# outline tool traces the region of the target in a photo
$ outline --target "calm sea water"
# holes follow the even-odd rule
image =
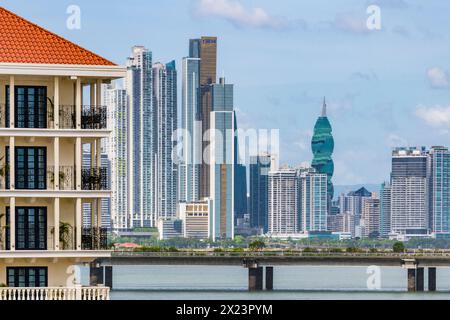
[[[275,300],[280,299],[412,299],[450,299],[450,268],[437,268],[437,293],[406,293],[406,270],[399,267],[382,267],[380,272],[381,288],[377,290],[369,290],[367,286],[367,280],[369,276],[365,267],[351,267],[283,266],[274,268],[274,291],[251,293],[247,291],[248,279],[248,270],[240,267],[208,266],[113,266],[113,273],[114,289],[111,293],[111,300],[194,300],[261,299]],[[84,283],[87,283],[88,270],[84,269],[82,273]],[[425,271],[425,289],[427,285],[427,276]]]

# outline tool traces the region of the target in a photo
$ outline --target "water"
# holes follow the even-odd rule
[[[382,267],[380,272],[381,288],[377,290],[370,290],[367,286],[367,280],[369,276],[365,267],[311,266],[275,266],[274,271],[274,292],[247,292],[248,270],[241,267],[211,266],[113,266],[113,277],[114,289],[111,293],[111,300],[192,300],[265,299],[269,300],[302,299],[338,299],[347,300],[370,299],[450,299],[450,268],[437,268],[437,293],[406,293],[406,270],[399,267]],[[88,270],[83,270],[83,278],[86,283]],[[427,283],[427,275],[425,271],[425,288]]]

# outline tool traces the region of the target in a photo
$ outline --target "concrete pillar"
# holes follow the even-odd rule
[[[271,266],[267,266],[265,269],[265,284],[266,290],[273,290],[273,274],[274,268]]]
[[[55,129],[59,129],[59,116],[60,96],[60,92],[59,88],[60,80],[58,76],[55,76],[54,79],[54,108],[53,113],[54,127]]]
[[[436,267],[429,267],[428,270],[428,291],[434,292],[435,290],[436,292]]]
[[[10,137],[9,146],[9,184],[10,182],[9,188],[11,191],[15,190],[15,137]]]
[[[60,155],[59,157],[60,149],[60,138],[55,136],[54,141],[54,186],[54,190],[59,190],[60,188]]]
[[[82,250],[82,203],[82,199],[77,197],[76,202],[76,212],[75,216],[76,222],[75,220],[76,230],[76,250]]]
[[[81,137],[77,137],[76,140],[75,160],[76,178],[76,190],[80,191],[82,188],[82,148]]]
[[[416,270],[416,291],[424,291],[424,268],[422,267],[418,267]]]
[[[9,127],[11,128],[15,128],[15,78],[14,76],[10,76],[9,87]]]
[[[52,248],[56,251],[60,250],[60,246],[59,248],[60,242],[59,240],[60,236],[60,198],[55,198],[54,201],[54,248]]]
[[[249,268],[249,280],[248,285],[249,283],[249,291],[262,291],[263,289],[263,267],[257,267],[255,268]]]
[[[113,289],[113,267],[111,266],[105,266],[104,269],[104,285],[110,288],[111,289]]]
[[[411,292],[415,292],[416,290],[416,269],[414,268],[410,268],[408,269],[407,270],[407,281],[408,291]]]
[[[10,200],[10,215],[9,219],[10,241],[10,249],[11,251],[15,251],[15,247],[16,241],[15,242],[16,230],[15,216],[16,206],[16,199],[13,197],[11,197]]]
[[[76,117],[76,129],[81,129],[81,122],[82,102],[82,89],[81,78],[79,77],[77,77],[76,82],[76,99],[75,103]]]
[[[91,263],[90,266],[90,286],[96,286],[104,284],[104,270],[102,266],[97,266],[96,263]]]

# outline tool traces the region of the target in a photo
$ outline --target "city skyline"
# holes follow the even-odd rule
[[[129,6],[129,14],[138,17],[148,14],[149,19],[133,21],[126,25],[111,23],[123,11],[122,5],[108,6],[101,3],[77,2],[82,11],[82,27],[79,31],[66,29],[67,3],[63,2],[49,6],[19,1],[5,1],[6,7],[92,50],[108,56],[114,61],[123,64],[131,46],[140,42],[155,53],[154,61],[169,61],[175,58],[178,65],[186,54],[185,41],[200,34],[216,35],[219,39],[218,75],[224,73],[228,81],[236,84],[235,105],[240,128],[280,128],[281,163],[297,164],[311,159],[309,144],[313,123],[323,96],[327,96],[330,117],[337,146],[333,157],[336,165],[334,184],[339,185],[380,183],[389,177],[389,160],[392,147],[406,145],[446,145],[448,117],[446,98],[448,82],[446,57],[449,49],[444,46],[446,36],[440,33],[444,20],[446,4],[431,1],[429,5],[421,10],[418,1],[396,1],[397,6],[379,0],[371,2],[380,6],[383,20],[382,31],[372,32],[358,28],[366,18],[367,1],[345,1],[339,4],[326,4],[318,12],[317,5],[293,2],[285,9],[276,7],[268,1],[239,1],[245,13],[251,17],[254,7],[261,7],[268,16],[264,21],[239,19],[231,14],[227,16],[207,1],[180,1],[178,13],[167,10],[157,10],[158,15],[147,9],[149,4],[143,3],[139,6]],[[109,29],[114,38],[97,39],[89,32],[101,25]],[[133,29],[139,22],[145,31],[156,25],[165,32],[154,34]],[[163,28],[172,18],[181,22],[174,28]],[[169,2],[151,3],[163,9],[171,6]],[[98,7],[102,8],[105,17],[94,17]],[[283,77],[267,77],[275,72],[283,72]],[[274,108],[280,111],[267,116],[269,110]],[[367,163],[372,164],[373,170],[366,170]],[[274,63],[270,63],[274,56],[281,57]],[[403,59],[406,49],[409,54],[407,59]],[[163,41],[161,34],[172,41]],[[354,132],[366,132],[370,134],[360,135]],[[329,48],[337,48],[331,55]]]

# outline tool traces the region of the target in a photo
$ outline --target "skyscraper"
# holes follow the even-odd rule
[[[327,225],[328,207],[328,178],[326,174],[316,172],[316,170],[312,168],[301,168],[299,171],[299,181],[298,185],[299,195],[299,206],[301,230],[304,232],[315,231],[327,231],[328,229]]]
[[[249,210],[250,216],[250,227],[259,229],[266,233],[268,232],[268,206],[269,184],[269,173],[271,166],[271,156],[268,154],[262,154],[258,156],[254,156],[250,158],[250,206]]]
[[[247,167],[243,164],[241,162],[239,151],[239,141],[237,133],[237,121],[235,113],[234,122],[234,129],[236,133],[234,139],[234,159],[235,171],[234,169],[235,177],[234,176],[235,184],[234,204],[235,214],[235,226],[243,224],[245,215],[248,213],[247,202]]]
[[[199,39],[190,39],[190,57],[200,59],[200,75],[199,79],[200,97],[200,115],[202,123],[202,136],[203,138],[210,128],[211,121],[210,116],[213,109],[212,98],[211,85],[216,83],[217,77],[217,37],[202,37]],[[203,159],[200,172],[200,197],[203,198],[209,197],[210,193],[210,176],[209,159]],[[208,156],[207,148],[210,142],[202,140],[202,154]]]
[[[234,238],[234,215],[235,211],[234,207],[235,167],[234,163],[235,159],[235,127],[235,116],[233,102],[233,84],[225,84],[225,79],[221,78],[219,84],[211,84],[211,93],[212,111],[210,117],[210,158],[210,196],[213,201],[213,206],[210,229],[213,240],[220,238]]]
[[[182,63],[182,120],[181,127],[186,135],[183,138],[183,148],[182,162],[179,167],[180,168],[179,185],[179,200],[182,202],[191,202],[200,200],[200,173],[202,157],[202,138],[200,100],[200,58],[185,57]]]
[[[381,187],[380,196],[380,237],[387,237],[391,230],[391,186],[388,182],[384,182]]]
[[[429,152],[428,167],[428,178],[429,176],[428,186],[429,214],[430,222],[429,226],[437,237],[450,237],[450,152],[448,148],[444,147],[432,147]]]
[[[380,235],[380,199],[375,197],[367,198],[363,199],[363,204],[361,220],[362,232],[362,236],[365,237],[378,238]]]
[[[297,169],[287,168],[280,168],[280,169],[269,172],[269,190],[268,213],[269,211],[268,232],[271,234],[291,234],[298,233],[300,230],[298,202],[299,190]]]
[[[175,217],[178,197],[178,174],[177,167],[173,160],[173,150],[176,142],[172,140],[172,136],[177,127],[177,73],[175,65],[175,61],[172,61],[165,65],[156,62],[153,66],[153,104],[155,116],[154,135],[155,152],[153,156],[154,168],[153,179],[152,183],[153,187],[154,205],[152,212],[156,219],[162,218],[166,219]]]
[[[327,116],[327,106],[324,98],[322,113],[315,124],[313,137],[312,138],[312,148],[313,156],[312,167],[318,171],[316,172],[327,174],[328,180],[328,187],[327,185],[328,193],[329,209],[331,209],[331,201],[334,195],[334,190],[332,182],[332,179],[334,171],[334,164],[332,158],[332,154],[334,150],[334,140],[332,134],[332,128]]]
[[[131,222],[131,217],[128,205],[128,168],[129,164],[127,160],[128,150],[128,142],[127,138],[128,126],[128,107],[126,90],[115,88],[110,86],[104,89],[104,104],[108,106],[108,126],[112,131],[111,137],[107,140],[106,151],[110,162],[111,172],[111,193],[111,222],[113,230],[125,230],[130,228]]]
[[[153,185],[155,168],[155,164],[154,157],[156,148],[155,133],[156,113],[153,107],[153,99],[152,52],[141,46],[136,46],[132,48],[132,54],[127,63],[127,70],[126,87],[129,104],[129,118],[128,129],[129,153],[128,157],[129,169],[128,175],[130,178],[128,190],[130,194],[129,199],[129,211],[132,212],[131,227],[151,227],[156,226],[156,222],[154,198],[155,189]]]
[[[426,235],[428,232],[429,224],[427,212],[427,153],[425,147],[420,148],[395,148],[392,154],[392,163],[391,184],[392,188],[391,201],[391,231],[396,234],[406,237],[414,235]]]

